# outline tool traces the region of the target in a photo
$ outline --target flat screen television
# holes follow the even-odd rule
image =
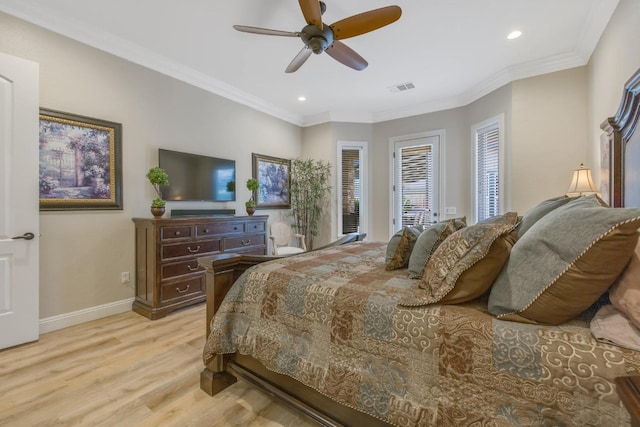
[[[163,198],[169,201],[214,201],[219,202],[236,200],[235,181],[235,161],[231,160],[163,149],[159,149],[159,167],[165,170],[168,175],[169,185],[161,187]]]

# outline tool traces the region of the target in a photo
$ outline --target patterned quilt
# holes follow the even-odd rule
[[[629,416],[617,396],[613,379],[618,376],[640,374],[640,353],[596,341],[592,336],[586,319],[576,319],[560,326],[541,326],[497,320],[488,313],[483,299],[459,305],[400,306],[397,301],[416,295],[417,280],[408,279],[407,270],[385,271],[384,266],[385,243],[359,242],[272,261],[252,267],[233,286],[212,322],[212,330],[204,350],[205,364],[216,355],[237,352],[253,356],[270,370],[293,377],[338,402],[399,426],[624,426],[630,423]]]

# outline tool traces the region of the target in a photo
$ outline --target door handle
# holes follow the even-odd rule
[[[19,239],[30,240],[31,240],[36,236],[32,233],[30,232],[26,232],[28,233],[24,233],[22,236],[18,236],[11,238],[15,240]]]

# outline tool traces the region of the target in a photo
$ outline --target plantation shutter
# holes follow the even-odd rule
[[[476,170],[477,175],[476,179],[477,203],[477,220],[480,221],[499,214],[499,166],[500,162],[499,153],[499,128],[497,123],[476,130]]]
[[[430,212],[433,212],[434,177],[433,152],[432,145],[416,145],[401,148],[396,152],[395,179],[397,196],[395,220],[401,220],[400,227],[429,223],[431,219]]]
[[[360,170],[360,150],[356,149],[342,149],[342,214],[343,218],[342,225],[342,234],[359,232],[360,224],[360,203],[362,200]]]

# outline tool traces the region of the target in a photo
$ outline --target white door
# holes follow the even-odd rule
[[[392,140],[393,160],[392,206],[391,227],[392,234],[404,227],[421,224],[426,225],[437,221],[439,217],[440,158],[439,154],[441,135],[438,131],[430,134],[419,135]]]
[[[37,63],[0,53],[0,349],[39,339],[39,186],[38,182],[39,170],[39,68]]]

